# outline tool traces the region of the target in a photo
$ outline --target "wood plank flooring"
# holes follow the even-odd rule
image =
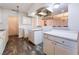
[[[16,36],[10,36],[7,44],[5,49],[3,53],[3,55],[43,55],[42,47],[42,43],[41,45],[34,46],[36,45],[31,44],[28,40],[29,39],[20,39]]]

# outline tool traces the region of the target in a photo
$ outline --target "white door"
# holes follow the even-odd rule
[[[9,16],[8,19],[8,29],[9,35],[18,35],[18,27],[19,29],[18,21],[18,17],[16,16]]]
[[[44,38],[43,51],[45,53],[48,55],[54,55],[54,42],[49,40],[46,38]]]

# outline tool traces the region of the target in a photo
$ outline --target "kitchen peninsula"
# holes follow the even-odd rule
[[[53,29],[52,31],[44,32],[44,38],[43,43],[44,41],[43,47],[43,51],[45,54],[56,55],[69,55],[78,54],[78,32],[74,31],[66,30],[61,30]]]

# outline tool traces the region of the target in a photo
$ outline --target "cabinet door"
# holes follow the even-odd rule
[[[5,44],[3,40],[3,39],[0,38],[0,55],[2,55],[4,48],[4,44]]]
[[[34,32],[33,31],[29,31],[28,37],[31,42],[34,43]]]
[[[43,50],[44,52],[45,53],[49,55],[53,55],[54,53],[54,42],[49,40],[46,38],[44,38]]]
[[[68,47],[64,45],[57,43],[55,43],[55,55],[67,55],[71,53],[69,53],[70,49],[68,49]]]

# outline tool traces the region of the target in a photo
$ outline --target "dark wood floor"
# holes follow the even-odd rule
[[[43,53],[41,47],[42,49],[42,45],[40,46],[36,46],[32,44],[27,40],[29,39],[21,39],[23,38],[19,39],[18,36],[11,36],[10,35],[9,40],[3,53],[3,55],[42,55]]]

